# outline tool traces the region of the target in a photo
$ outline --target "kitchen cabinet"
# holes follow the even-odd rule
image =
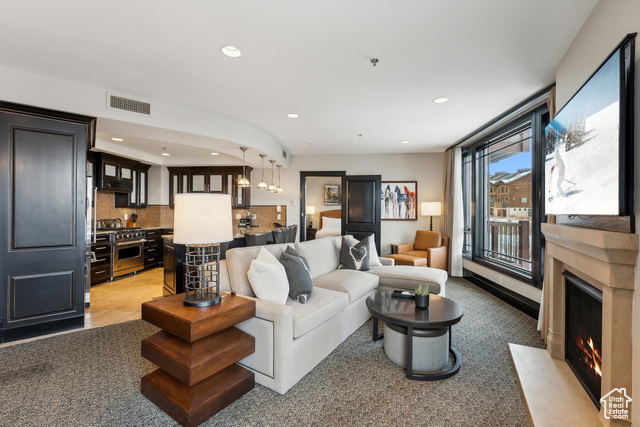
[[[99,284],[111,279],[112,251],[111,235],[107,233],[96,235],[95,242],[91,244],[91,250],[95,255],[95,261],[91,263],[91,286]]]
[[[184,272],[183,265],[186,255],[186,246],[182,244],[174,244],[172,238],[164,238],[164,277],[163,296],[178,294],[184,292]]]
[[[163,261],[163,240],[161,236],[163,233],[163,229],[148,229],[144,231],[146,240],[144,248],[144,269],[156,268],[162,265]]]
[[[148,207],[148,171],[151,165],[139,164],[132,167],[132,189],[131,193],[115,193],[115,207],[121,207],[144,208]]]
[[[237,183],[242,176],[242,166],[237,167],[172,167],[168,168],[170,173],[169,190],[169,206],[173,207],[175,194],[184,193],[218,193],[231,195],[232,201],[232,208],[250,208],[250,188],[242,188],[237,186]],[[249,176],[252,170],[252,167],[245,167],[245,173]]]
[[[98,176],[97,183],[99,190],[104,190],[131,193],[134,180],[134,169],[138,162],[103,153],[96,153],[97,167]]]

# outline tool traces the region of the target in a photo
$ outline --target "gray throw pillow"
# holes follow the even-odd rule
[[[363,271],[367,271],[371,269],[369,261],[370,258],[369,237],[362,240],[354,245],[347,236],[343,236],[342,240],[342,244],[340,252],[340,262],[339,269],[350,269]]]
[[[293,299],[298,299],[301,294],[307,294],[306,298],[299,299],[300,302],[304,303],[312,293],[313,287],[313,281],[307,260],[303,257],[295,254],[298,252],[289,246],[280,256],[280,261],[285,269],[289,284],[289,297]]]

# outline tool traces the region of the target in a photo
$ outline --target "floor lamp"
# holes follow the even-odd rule
[[[421,216],[430,216],[430,231],[433,231],[433,216],[441,216],[442,212],[441,211],[441,202],[421,202]]]
[[[174,244],[186,244],[186,255],[184,267],[185,273],[185,286],[186,294],[184,300],[184,305],[194,307],[204,307],[220,303],[220,280],[219,273],[220,243],[233,240],[231,196],[226,194],[196,193],[182,193],[174,195]]]

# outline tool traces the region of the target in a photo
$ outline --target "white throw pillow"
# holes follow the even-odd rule
[[[285,268],[276,257],[262,246],[257,257],[253,260],[247,273],[250,284],[258,299],[284,304],[286,304],[289,293],[289,285]]]

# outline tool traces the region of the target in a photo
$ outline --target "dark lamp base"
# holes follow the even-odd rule
[[[211,294],[204,298],[200,298],[195,294],[187,294],[184,299],[184,305],[191,307],[205,307],[217,304],[222,300],[218,294]]]

